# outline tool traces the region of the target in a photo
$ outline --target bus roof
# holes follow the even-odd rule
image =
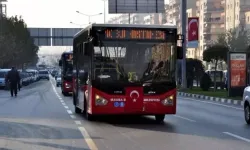
[[[74,37],[73,42],[77,41],[78,38],[81,38],[82,34],[83,32],[84,34],[84,32],[96,27],[117,27],[134,28],[144,28],[161,29],[166,29],[164,28],[173,29],[177,29],[177,26],[175,25],[169,25],[171,24],[165,25],[160,25],[144,24],[97,24],[93,23],[95,24],[91,24],[80,31],[74,35]]]

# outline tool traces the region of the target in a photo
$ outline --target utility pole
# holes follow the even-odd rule
[[[106,22],[106,1],[108,0],[103,0],[104,4],[104,25]]]
[[[182,47],[183,45],[183,52],[182,67],[182,87],[183,89],[187,88],[186,72],[186,36],[187,38],[186,34],[186,30],[187,18],[186,14],[187,6],[187,0],[181,0],[181,5],[180,10],[181,14],[181,18],[182,24],[181,22],[182,28],[182,33],[184,40]]]
[[[131,16],[130,12],[128,15],[128,24],[131,24],[130,18]]]

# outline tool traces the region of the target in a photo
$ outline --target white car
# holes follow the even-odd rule
[[[58,88],[61,84],[61,77],[57,77],[56,80],[56,85]]]
[[[245,119],[248,125],[249,123],[250,125],[250,86],[249,86],[245,88],[244,91],[243,95],[244,107],[244,111]]]

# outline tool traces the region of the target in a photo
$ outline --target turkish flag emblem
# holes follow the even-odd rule
[[[191,17],[193,18],[188,18],[188,40],[189,42],[194,41],[198,41],[198,39],[199,35],[198,37],[199,22],[198,23],[199,18],[197,17]]]

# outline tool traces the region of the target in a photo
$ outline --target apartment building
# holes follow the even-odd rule
[[[108,23],[115,24],[140,24],[144,22],[144,17],[148,15],[146,14],[124,14],[120,15],[109,20]]]
[[[199,34],[200,32],[199,41],[199,57],[202,58],[203,51],[207,49],[209,45],[210,45],[217,41],[218,35],[225,31],[225,24],[224,26],[225,21],[225,17],[223,0],[197,0],[196,3],[197,12],[197,16],[199,16]]]
[[[166,12],[167,16],[166,14],[167,19],[166,19],[168,23],[172,23],[176,25],[177,25],[178,31],[178,33],[181,33],[181,23],[180,12],[181,4],[181,0],[169,0],[168,9],[167,7]],[[196,0],[187,0],[187,9],[194,8],[195,8]]]
[[[242,28],[243,27],[244,29],[246,24],[245,24],[247,20],[246,16],[250,10],[250,0],[224,0],[223,3],[225,7],[225,13],[226,19],[225,26],[226,30],[227,30],[238,27]]]
[[[6,4],[7,0],[0,0],[0,16],[4,15],[5,17],[7,14],[7,5]]]
[[[250,11],[246,11],[245,14],[245,28],[248,30],[250,30]]]

